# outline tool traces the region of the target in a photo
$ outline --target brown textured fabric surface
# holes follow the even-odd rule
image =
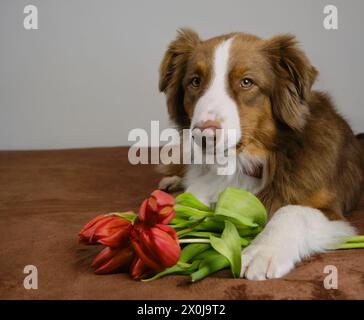
[[[0,152],[0,299],[7,299],[364,299],[364,250],[351,250],[326,253],[314,257],[298,265],[296,269],[282,279],[271,280],[260,282],[229,278],[229,271],[223,271],[191,286],[185,276],[171,276],[149,283],[135,282],[125,274],[97,276],[93,274],[90,264],[93,258],[100,248],[96,246],[85,246],[78,244],[78,232],[85,223],[99,213],[132,209],[137,210],[139,204],[158,184],[160,177],[155,171],[153,166],[132,166],[127,161],[127,148],[98,148],[93,149],[52,151]],[[23,267],[30,264],[34,265],[38,268],[39,278],[39,290],[26,290],[23,286]],[[323,280],[326,275],[323,271],[326,265],[335,265],[338,270],[338,290],[326,290],[323,285]],[[364,234],[364,195],[357,208],[348,219]]]

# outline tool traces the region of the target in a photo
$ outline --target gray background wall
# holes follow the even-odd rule
[[[168,126],[164,97],[157,89],[159,63],[168,44],[174,37],[177,28],[187,26],[194,28],[204,38],[232,31],[244,31],[267,37],[283,32],[290,32],[296,34],[313,63],[320,71],[321,75],[315,87],[331,92],[341,113],[345,115],[356,132],[364,131],[363,89],[364,62],[363,29],[364,0],[327,1],[317,0],[236,0],[212,1],[183,0],[178,1],[166,0],[103,0],[0,0],[0,149],[31,149],[126,145],[129,130],[137,127],[149,129],[150,120],[161,120],[161,128]],[[323,28],[323,7],[328,4],[337,5],[339,12],[339,30],[328,31]],[[24,7],[29,4],[37,5],[39,12],[39,30],[28,31],[23,28]]]

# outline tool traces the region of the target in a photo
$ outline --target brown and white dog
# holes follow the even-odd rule
[[[351,129],[345,121],[335,110],[328,96],[324,93],[310,90],[318,73],[291,35],[280,35],[268,40],[242,33],[233,33],[202,41],[195,32],[186,29],[180,31],[177,38],[170,44],[160,67],[160,90],[166,93],[169,116],[179,128],[235,129],[238,134],[233,147],[237,148],[237,168],[235,174],[227,176],[217,175],[215,165],[168,166],[166,170],[168,176],[161,181],[160,188],[172,190],[181,183],[188,192],[192,192],[205,203],[214,203],[219,193],[228,186],[243,188],[255,193],[264,204],[269,212],[270,220],[263,231],[242,254],[242,277],[254,280],[281,277],[290,271],[297,262],[312,254],[326,250],[340,243],[344,237],[353,235],[355,231],[344,219],[343,214],[353,208],[359,196],[363,179],[361,150]]]

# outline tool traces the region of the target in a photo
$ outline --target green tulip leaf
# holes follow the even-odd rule
[[[177,229],[186,228],[193,226],[195,223],[196,225],[196,220],[184,220],[184,221],[176,223],[176,224],[174,223],[170,224],[173,228]],[[173,220],[172,222],[174,222]]]
[[[241,249],[240,238],[235,226],[229,221],[225,221],[225,228],[220,239],[214,236],[210,236],[211,246],[218,252],[228,259],[230,264],[232,273],[235,278],[240,276],[241,266]]]
[[[176,203],[177,205],[181,205],[197,209],[203,211],[207,211],[212,212],[211,208],[199,200],[191,193],[182,193],[176,197]]]
[[[219,236],[219,233],[210,232],[198,231],[194,231],[187,233],[182,236],[186,236],[189,237],[206,238],[210,238],[210,235]]]
[[[195,261],[201,261],[199,265],[198,270],[191,274],[191,281],[196,282],[201,280],[209,275],[221,270],[229,267],[230,263],[228,259],[214,250],[210,249],[197,256],[196,259],[203,259]]]
[[[176,225],[181,223],[185,223],[186,221],[185,219],[177,217],[176,217],[174,218],[173,218],[171,222],[168,224],[172,225]]]
[[[254,237],[262,231],[263,227],[249,227],[243,226],[243,227],[239,225],[235,225],[240,236],[243,237],[247,238],[250,237]]]
[[[222,255],[214,249],[210,245],[209,249],[202,252],[197,255],[192,259],[195,260],[199,260],[203,261],[200,263],[204,264],[209,261],[211,261],[220,256]]]
[[[249,245],[251,241],[245,238],[240,237],[240,245],[243,247],[245,247]]]
[[[225,225],[225,221],[221,219],[216,219],[215,215],[214,217],[210,217],[205,219],[202,223],[197,226],[196,226],[195,230],[198,231],[208,231],[221,233],[223,230]]]
[[[180,257],[180,262],[188,262],[201,253],[211,248],[211,245],[210,244],[192,243],[194,244],[189,244],[184,247],[181,252]]]
[[[205,217],[211,215],[212,213],[211,211],[201,210],[191,207],[185,205],[177,204],[174,207],[175,213],[176,211],[176,216],[183,218],[184,217],[196,217],[194,216],[201,217]]]
[[[234,224],[236,227],[240,227],[250,229],[250,230],[257,227],[259,226],[249,218],[242,215],[236,214],[235,212],[229,211],[223,213],[222,211],[217,212],[216,210],[213,220],[224,225],[224,222],[227,220]]]
[[[244,226],[251,227],[264,226],[267,220],[267,215],[266,210],[264,206],[257,197],[256,197],[251,193],[245,190],[236,188],[226,188],[219,196],[216,204],[215,213],[216,216],[221,216],[228,217],[235,220],[231,221],[235,224],[237,223]]]
[[[147,279],[144,279],[141,281],[146,282],[152,281],[167,275],[177,274],[184,275],[188,275],[192,273],[196,270],[197,270],[200,263],[200,261],[195,261],[190,264],[182,263],[177,262],[177,264],[171,267],[164,270],[165,271],[160,272],[152,277]]]

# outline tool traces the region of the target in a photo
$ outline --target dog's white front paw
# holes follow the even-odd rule
[[[289,253],[285,252],[283,248],[278,248],[258,243],[248,246],[242,253],[242,262],[241,277],[244,277],[250,280],[262,280],[278,278],[283,276],[293,269],[295,261],[295,257],[289,255]]]
[[[262,280],[282,277],[294,268],[294,265],[312,254],[324,251],[333,247],[342,242],[344,238],[355,234],[355,230],[350,225],[345,222],[328,220],[321,211],[312,208],[296,205],[289,205],[279,209],[274,215],[265,228],[242,253],[242,263],[241,276],[251,280]]]

